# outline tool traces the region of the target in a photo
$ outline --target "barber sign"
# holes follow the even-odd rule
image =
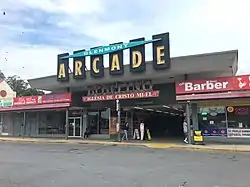
[[[244,76],[224,77],[219,78],[204,80],[193,80],[182,82],[176,83],[176,94],[191,94],[200,93],[219,92],[228,91],[245,90],[249,90],[250,88],[250,82],[249,80],[250,76],[248,75],[242,75]]]

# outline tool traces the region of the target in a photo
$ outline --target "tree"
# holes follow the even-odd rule
[[[6,77],[5,77],[4,73],[0,70],[0,79],[5,80]]]
[[[25,80],[20,78],[19,76],[15,75],[14,76],[10,76],[5,79],[8,84],[13,90],[14,91],[17,93],[17,97],[23,96],[40,95],[41,95],[45,93],[41,90],[37,90],[37,89],[30,88],[30,85]],[[0,75],[1,77],[1,73]]]

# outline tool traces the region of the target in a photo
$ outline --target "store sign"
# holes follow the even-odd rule
[[[151,80],[139,80],[141,81],[136,81],[124,82],[109,84],[103,85],[99,85],[89,86],[88,89],[88,95],[86,96],[93,96],[107,94],[127,93],[132,92],[138,92],[153,91],[153,85]]]
[[[124,71],[123,54],[123,50],[129,49],[129,58],[130,72],[133,73],[146,72],[145,49],[145,45],[151,43],[153,47],[153,68],[156,70],[169,69],[170,67],[169,35],[169,33],[162,33],[164,34],[153,35],[151,40],[145,40],[145,38],[140,38],[131,40],[127,43],[117,43],[104,46],[100,46],[92,48],[88,50],[82,50],[74,51],[72,55],[66,53],[58,55],[57,78],[58,81],[69,81],[69,58],[73,58],[73,79],[86,79],[86,69],[85,58],[89,56],[90,58],[90,76],[94,78],[100,78],[104,77],[104,60],[103,56],[109,54],[109,75],[123,75]]]
[[[0,107],[8,107],[13,105],[13,99],[1,99],[0,102]]]
[[[232,128],[228,128],[227,132],[227,136],[229,137],[236,138],[250,138],[250,129],[240,129]]]
[[[50,94],[42,95],[42,103],[47,103],[45,104],[50,103],[70,103],[72,100],[71,93],[63,93],[59,94]]]
[[[85,102],[103,101],[112,100],[117,100],[132,99],[147,98],[151,98],[158,97],[159,95],[159,91],[157,90],[158,91],[153,91],[139,92],[123,93],[103,95],[90,96],[86,96],[82,97],[82,101]]]
[[[202,130],[202,135],[205,136],[227,136],[227,129],[225,128],[223,129],[206,129]]]
[[[63,93],[59,94],[48,94],[36,96],[25,96],[21,97],[13,98],[13,106],[18,106],[33,105],[44,104],[61,103],[70,103],[71,101],[71,93]]]
[[[241,76],[225,77],[213,79],[205,80],[199,80],[180,82],[181,83],[176,83],[176,94],[188,94],[203,93],[214,92],[233,91],[246,90],[250,90],[250,75],[243,75]]]
[[[38,96],[25,96],[21,97],[13,98],[13,106],[29,105],[38,104],[38,100]],[[40,104],[41,102],[41,100],[39,100]]]

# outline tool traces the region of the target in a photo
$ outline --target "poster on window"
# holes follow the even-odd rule
[[[227,136],[227,132],[226,128],[222,128],[224,129],[206,129],[202,130],[202,135],[205,136]]]
[[[229,137],[236,138],[250,138],[250,129],[240,129],[232,128],[228,128],[227,132],[227,136]]]
[[[116,128],[117,118],[115,117],[111,117],[109,124],[109,135],[112,135],[117,134]]]

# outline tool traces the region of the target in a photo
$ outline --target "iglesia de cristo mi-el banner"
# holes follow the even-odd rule
[[[90,56],[90,76],[94,78],[100,78],[104,77],[104,60],[103,56],[109,54],[109,75],[123,75],[124,73],[123,51],[129,49],[129,58],[130,72],[135,73],[142,72],[146,72],[145,51],[145,45],[151,43],[152,43],[153,57],[153,67],[155,70],[170,69],[170,60],[169,37],[169,33],[164,33],[162,34],[153,35],[151,40],[145,40],[145,38],[140,38],[131,40],[127,43],[116,43],[108,45],[91,48],[87,50],[81,49],[83,50],[74,51],[73,54],[66,53],[58,55],[57,78],[58,81],[69,81],[69,58],[73,58],[73,79],[85,79],[86,77],[85,59]]]

